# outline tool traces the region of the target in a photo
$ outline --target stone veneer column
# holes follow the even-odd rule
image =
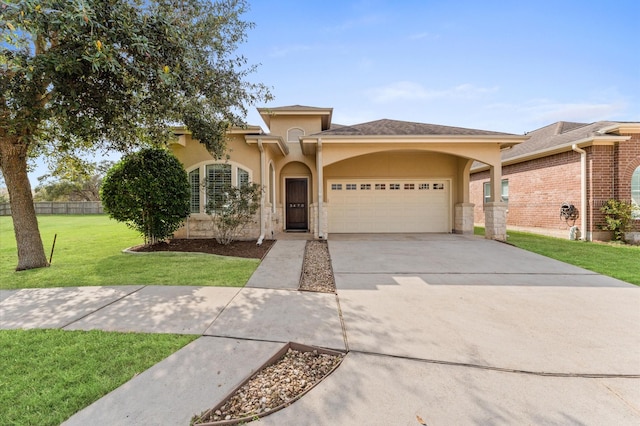
[[[454,233],[459,234],[473,234],[474,230],[474,203],[459,203],[455,205],[454,218]]]
[[[264,208],[265,206],[264,214],[262,218],[264,222],[265,236],[266,239],[272,239],[274,234],[272,214],[272,206],[270,202],[265,202]]]
[[[323,203],[323,209],[321,215],[320,214],[321,219],[320,226],[322,230],[322,234],[324,239],[328,239],[329,236],[328,231],[328,207],[327,202]]]
[[[503,241],[507,241],[506,224],[506,218],[507,204],[503,202],[489,202],[485,204],[485,238]]]
[[[319,238],[318,237],[318,227],[316,226],[318,211],[317,213],[318,207],[316,203],[312,203],[310,204],[309,213],[309,229],[313,234],[315,239]]]

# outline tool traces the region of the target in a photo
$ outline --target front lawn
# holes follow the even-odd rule
[[[512,244],[517,247],[586,269],[622,280],[640,286],[640,246],[625,245],[617,243],[606,243],[575,241],[522,232],[508,231],[508,243]],[[475,231],[476,235],[484,235],[484,228],[476,227]]]
[[[34,270],[15,272],[17,261],[17,252],[11,217],[6,216],[0,217],[0,289],[87,286],[128,285],[188,285],[240,287],[244,285],[259,264],[259,260],[253,259],[223,257],[203,254],[167,253],[154,253],[135,255],[121,253],[124,248],[142,244],[143,239],[134,231],[104,215],[40,215],[38,219],[47,258],[50,254],[55,234],[57,235],[51,266]]]
[[[0,412],[0,425],[58,425],[78,411],[92,403],[197,338],[192,336],[164,334],[110,333],[97,331],[26,330],[2,330],[0,334]]]

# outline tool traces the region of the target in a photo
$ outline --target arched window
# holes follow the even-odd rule
[[[287,135],[287,142],[292,143],[296,142],[295,143],[299,142],[299,137],[304,136],[305,134],[304,130],[299,128],[293,128],[288,130]]]
[[[632,175],[631,180],[631,199],[633,207],[634,207],[633,216],[636,219],[640,219],[640,166],[638,166]]]
[[[211,163],[207,164],[202,164],[188,173],[191,190],[191,213],[205,213],[207,204],[211,200],[216,200],[216,197],[220,197],[221,192],[226,185],[242,186],[247,185],[251,182],[251,172],[234,163]]]

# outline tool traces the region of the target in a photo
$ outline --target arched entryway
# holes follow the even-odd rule
[[[284,230],[292,232],[307,232],[310,228],[311,185],[312,173],[308,166],[300,162],[292,162],[283,167],[281,172],[283,201],[282,201],[284,208]]]

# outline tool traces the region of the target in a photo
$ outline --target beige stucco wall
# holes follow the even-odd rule
[[[287,138],[287,133],[290,128],[299,128],[305,130],[305,135],[309,135],[321,132],[322,130],[321,125],[322,125],[320,117],[290,116],[283,115],[281,116],[276,116],[271,118],[270,127],[270,133],[274,135],[281,135],[286,142]]]
[[[238,164],[251,172],[253,182],[261,185],[260,162],[260,154],[257,146],[247,144],[243,135],[230,135],[227,140],[227,150],[228,160]],[[200,165],[207,163],[212,163],[218,161],[222,162],[226,161],[226,157],[220,160],[216,160],[207,150],[205,146],[196,140],[192,139],[191,135],[185,135],[185,146],[178,144],[172,144],[170,147],[174,154],[182,163],[188,172]]]
[[[391,178],[395,177],[410,178],[440,178],[451,179],[452,198],[454,202],[458,198],[456,194],[457,180],[458,160],[455,156],[424,151],[391,151],[365,155],[337,162],[325,167],[324,172],[324,193],[328,195],[327,180],[339,178]],[[325,150],[330,153],[333,147],[329,146]],[[327,198],[327,202],[332,201]]]
[[[499,144],[495,141],[465,138],[457,139],[418,137],[413,138],[373,137],[369,139],[329,136],[322,143],[323,185],[324,203],[330,203],[326,186],[328,180],[339,178],[375,179],[380,178],[432,178],[449,180],[451,192],[451,223],[464,223],[464,218],[455,217],[454,211],[472,211],[469,202],[469,167],[473,159],[490,164],[500,164]],[[304,155],[298,140],[287,142],[287,132],[293,128],[302,129],[307,136],[322,132],[322,115],[283,115],[271,116],[268,142],[263,144],[262,163],[259,139],[255,135],[245,140],[245,134],[231,134],[227,141],[227,153],[229,161],[250,171],[252,182],[263,185],[265,207],[262,218],[265,233],[281,230],[284,222],[285,188],[285,178],[304,177],[309,178],[309,227],[313,230],[317,221],[318,203],[318,174],[315,154]],[[184,145],[172,144],[171,149],[188,171],[200,166],[217,161],[202,144],[185,134]],[[204,214],[193,214],[185,230],[191,235],[205,236],[210,233],[210,223],[205,223],[209,218]],[[288,148],[286,156],[275,142],[273,136],[280,136]],[[260,217],[247,236],[254,237],[260,234]],[[270,186],[270,180],[275,190],[275,206],[269,202],[273,190]],[[305,152],[314,152],[313,144],[305,147]],[[269,165],[273,166],[275,180],[269,170]],[[462,202],[464,208],[453,209]]]

